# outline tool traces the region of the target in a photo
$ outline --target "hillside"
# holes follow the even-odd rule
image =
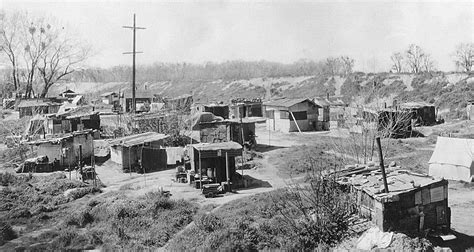
[[[265,99],[284,96],[289,97],[307,97],[324,96],[328,93],[332,96],[343,96],[347,102],[372,103],[381,99],[389,104],[395,99],[399,102],[410,101],[425,101],[439,106],[440,112],[450,118],[463,117],[467,99],[474,99],[474,74],[458,73],[445,73],[401,74],[384,73],[370,74],[357,72],[344,77],[325,75],[290,77],[268,78],[255,78],[229,81],[223,80],[170,81],[138,83],[137,90],[171,97],[175,97],[184,94],[193,94],[196,102],[226,101],[235,97],[246,97],[250,98],[261,97]],[[67,87],[81,93],[88,94],[92,97],[97,97],[102,93],[110,91],[126,91],[130,90],[129,84],[125,82],[98,83],[94,82],[67,83]],[[52,90],[53,93],[64,89],[63,85]]]

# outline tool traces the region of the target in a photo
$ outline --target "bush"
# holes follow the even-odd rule
[[[7,172],[3,172],[5,173],[0,173],[0,185],[5,186],[7,186],[16,182],[16,176],[14,174]]]
[[[203,230],[207,232],[213,232],[222,228],[223,228],[224,224],[222,220],[222,219],[211,213],[207,213],[209,214],[201,214],[197,215],[194,219],[194,222],[198,229]]]
[[[95,187],[84,187],[82,188],[77,188],[70,191],[68,196],[74,200],[77,199],[81,198],[84,196],[88,194],[92,194],[98,192],[100,193],[101,191],[99,188]]]
[[[79,210],[72,213],[67,216],[65,221],[66,225],[71,226],[85,227],[88,224],[93,222],[94,220],[93,216],[90,213],[88,208],[84,208],[86,209]]]
[[[28,208],[23,208],[19,207],[21,208],[16,208],[9,211],[8,216],[9,219],[24,218],[30,218],[32,214],[31,213]]]
[[[0,246],[4,244],[5,242],[16,238],[17,237],[16,234],[12,228],[8,223],[0,222]]]

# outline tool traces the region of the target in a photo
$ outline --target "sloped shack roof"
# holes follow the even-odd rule
[[[233,157],[237,156],[242,155],[242,146],[238,143],[234,142],[230,142],[208,143],[202,143],[190,145],[187,145],[193,148],[199,152],[201,158],[206,158],[225,157],[225,153],[227,153],[229,157]]]
[[[146,143],[162,140],[168,138],[168,136],[167,135],[154,132],[147,132],[145,133],[137,134],[123,137],[115,139],[109,142],[110,146],[120,146],[129,147],[139,145]]]
[[[104,97],[111,95],[115,95],[118,93],[114,92],[107,92],[105,93],[104,93],[99,96]]]
[[[26,144],[31,145],[38,145],[46,143],[57,144],[58,144],[64,141],[76,137],[74,136],[85,135],[90,135],[93,131],[94,130],[87,129],[82,131],[77,131],[60,135],[61,136],[56,136],[52,138],[41,139],[33,141],[26,142]]]
[[[288,108],[299,103],[306,102],[306,101],[315,105],[316,105],[313,101],[307,98],[283,98],[279,99],[265,102],[263,104],[266,106],[281,107]]]
[[[387,201],[396,201],[396,196],[400,194],[416,190],[421,187],[425,187],[445,180],[443,179],[436,179],[428,175],[415,173],[405,170],[395,170],[386,173],[389,193],[384,193],[384,184],[381,172],[374,172],[370,174],[366,174],[348,175],[339,180],[340,183],[346,184],[350,184],[357,189],[365,192],[379,201],[384,199]]]
[[[35,100],[21,100],[18,106],[19,108],[28,107],[34,107],[51,106],[60,106],[61,104],[48,101],[43,100],[39,100],[33,99]]]
[[[330,106],[330,104],[326,99],[320,98],[314,98],[313,101],[315,104],[321,107],[326,107]]]
[[[424,102],[408,102],[400,105],[401,108],[413,109],[425,107],[434,107],[434,104],[432,104]]]

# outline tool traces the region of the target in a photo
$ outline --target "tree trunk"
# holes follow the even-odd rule
[[[49,88],[51,85],[45,83],[44,87],[40,95],[41,98],[45,98],[49,90]]]
[[[12,74],[14,86],[14,90],[17,91],[19,88],[18,78],[17,73],[18,75],[17,70],[16,62],[15,58],[13,58],[12,63],[13,68],[12,70]]]

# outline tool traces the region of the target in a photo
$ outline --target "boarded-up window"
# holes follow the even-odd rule
[[[289,117],[289,113],[286,111],[280,111],[280,119],[288,119]]]
[[[305,111],[302,111],[298,112],[291,112],[293,113],[293,116],[291,116],[290,115],[290,120],[294,121],[293,120],[293,117],[297,120],[307,120],[307,112]]]

